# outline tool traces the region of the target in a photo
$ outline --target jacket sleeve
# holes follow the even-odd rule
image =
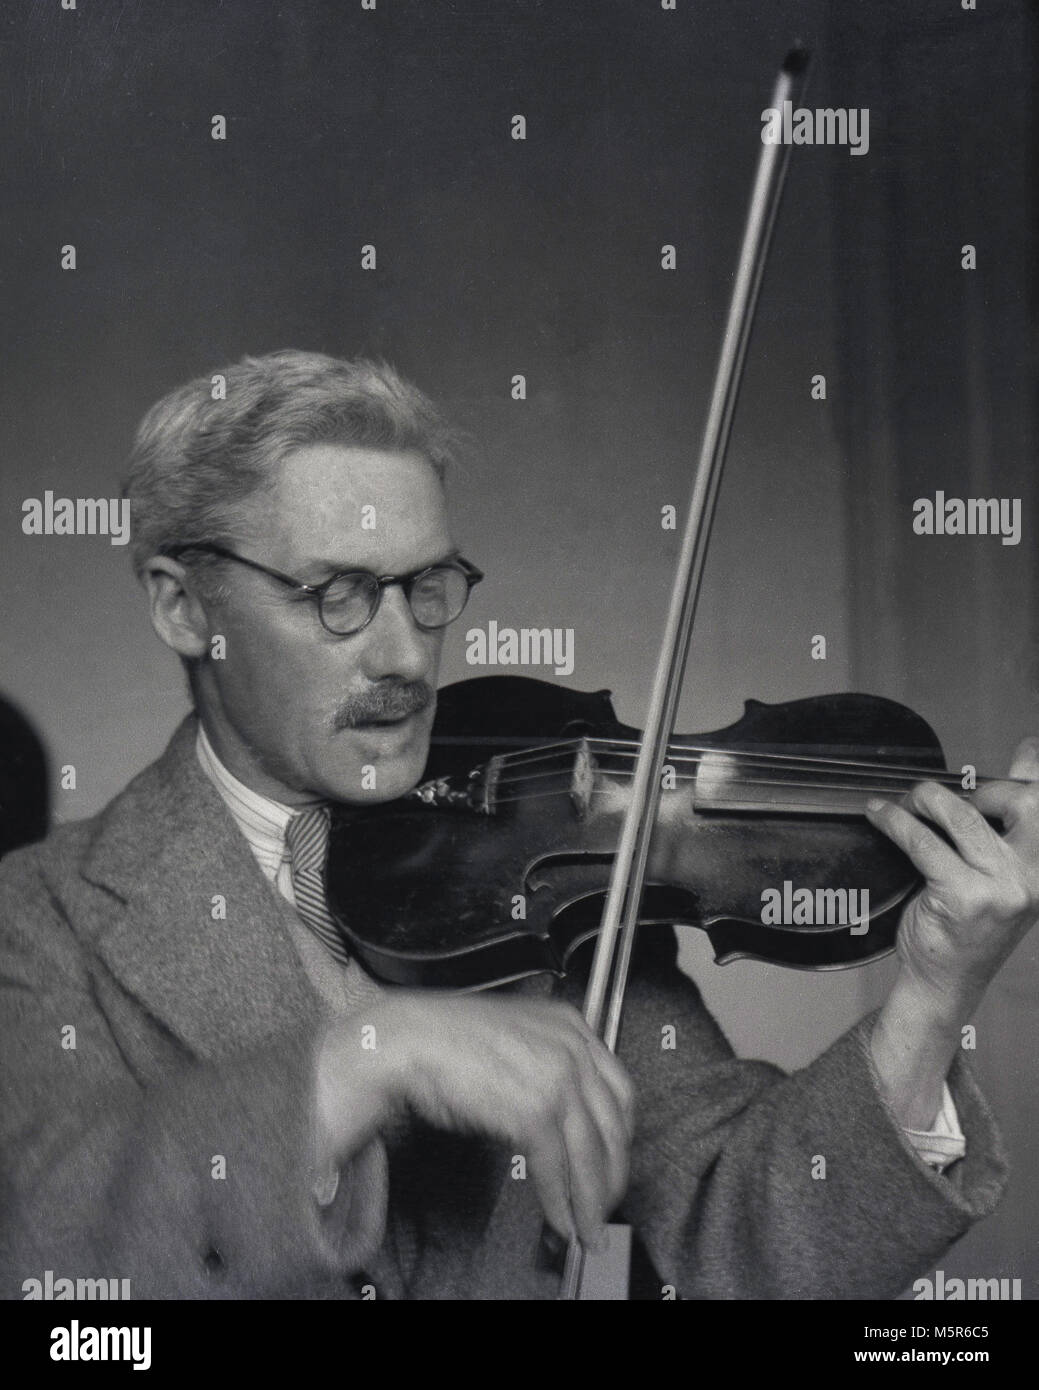
[[[942,1176],[920,1160],[883,1098],[869,1048],[873,1015],[860,1022],[807,1067],[788,1076],[768,1063],[737,1060],[689,978],[676,969],[673,942],[641,962],[626,1014],[621,1052],[639,1089],[639,1117],[625,1217],[637,1228],[663,1285],[671,1285],[680,1299],[828,1299],[895,1298],[977,1220],[992,1211],[1006,1183],[1006,1160],[991,1114],[964,1062],[958,1058],[948,1079],[966,1139],[966,1156]],[[664,1026],[674,1026],[674,1047],[661,1047]]]
[[[0,1131],[3,1169],[3,1297],[24,1298],[22,1282],[51,1270],[55,1277],[129,1279],[133,1298],[270,1298],[329,1283],[338,1294],[381,1244],[386,1208],[386,1158],[381,1143],[372,1143],[343,1168],[335,1201],[319,1208],[312,1189],[312,1064],[317,1032],[272,1038],[264,1047],[213,1064],[198,1062],[168,1035],[149,1044],[161,1052],[158,1080],[138,1075],[108,1025],[79,944],[58,904],[49,897],[27,854],[0,870],[0,1023],[4,1076]]]

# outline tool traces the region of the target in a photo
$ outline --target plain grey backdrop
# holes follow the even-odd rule
[[[621,718],[640,724],[678,542],[659,525],[662,505],[683,507],[696,455],[761,125],[776,66],[795,37],[816,51],[808,105],[870,108],[870,149],[795,148],[735,428],[680,716],[685,733],[731,723],[748,697],[772,701],[856,688],[906,701],[936,727],[952,764],[1002,772],[1019,737],[1038,730],[1035,610],[1035,9],[1020,0],[989,0],[973,13],[951,0],[679,0],[673,13],[654,0],[380,0],[372,13],[355,1],[80,0],[74,13],[44,0],[6,5],[0,25],[4,99],[4,407],[0,418],[3,689],[40,729],[52,760],[56,817],[91,815],[162,747],[187,705],[178,665],[153,635],[124,550],[101,538],[23,536],[21,503],[32,495],[111,496],[137,418],[172,385],[241,356],[288,346],[385,356],[447,406],[475,437],[473,456],[451,486],[461,543],[488,576],[448,644],[445,680],[466,677],[463,631],[472,624],[574,628],[574,688],[612,687]],[[1039,1290],[1036,942],[1008,964],[978,1020],[977,1068],[1007,1130],[1017,1171],[1003,1210],[942,1262],[947,1274],[1023,1277],[1025,1298]],[[716,970],[704,941],[688,932],[683,956],[740,1051],[799,1065],[881,998],[891,965],[815,977],[744,963]],[[1023,543],[913,536],[912,501],[941,489],[950,495],[1021,497]],[[56,769],[76,765],[76,791],[58,789]],[[361,270],[362,244],[377,246],[378,270]],[[511,377],[527,376],[528,400],[510,399]],[[210,139],[212,115],[227,117],[227,141]],[[78,249],[74,273],[58,268],[65,243]],[[977,245],[978,269],[961,269],[963,244]],[[827,376],[827,400],[811,400],[814,373]],[[676,246],[677,270],[661,270],[662,245]],[[509,138],[514,114],[527,118],[526,141]],[[827,660],[811,659],[814,635],[826,636]]]

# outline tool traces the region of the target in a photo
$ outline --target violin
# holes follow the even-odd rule
[[[585,694],[529,677],[490,676],[459,682],[440,691],[425,777],[409,795],[383,805],[336,809],[326,872],[329,905],[354,955],[375,978],[400,986],[474,990],[545,972],[562,978],[576,949],[598,931],[642,732],[617,720],[608,690]],[[960,775],[947,773],[940,743],[927,722],[897,702],[862,694],[832,694],[771,705],[750,699],[739,721],[714,733],[671,737],[639,922],[641,928],[689,926],[706,931],[719,963],[745,957],[807,969],[839,968],[873,960],[892,950],[902,906],[921,881],[907,857],[862,817],[870,796],[898,797],[925,777],[960,786]],[[786,884],[811,892],[868,891],[869,922],[763,923],[762,894]]]

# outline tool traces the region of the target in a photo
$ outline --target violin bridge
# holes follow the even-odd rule
[[[587,816],[589,810],[597,776],[597,763],[591,751],[588,739],[583,737],[576,746],[571,776],[569,795],[576,817],[582,820]]]
[[[470,774],[469,788],[472,808],[486,815],[494,814],[503,764],[501,754],[491,758],[484,768],[476,768]]]

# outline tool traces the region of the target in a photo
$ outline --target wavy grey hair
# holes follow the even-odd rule
[[[151,556],[190,542],[214,542],[232,545],[244,539],[245,502],[270,486],[277,465],[290,451],[321,442],[397,451],[416,451],[426,457],[441,479],[456,456],[462,440],[431,400],[384,362],[365,359],[346,360],[300,350],[284,350],[243,360],[210,376],[199,377],[171,392],[151,407],[138,427],[121,491],[131,504],[133,566],[139,578]],[[225,399],[213,399],[217,374],[225,379]]]

